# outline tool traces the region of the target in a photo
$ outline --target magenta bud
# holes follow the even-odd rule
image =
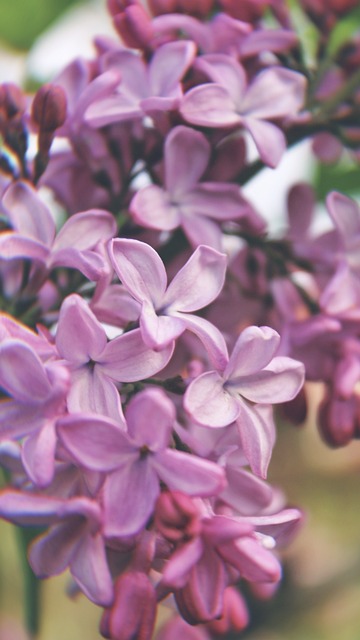
[[[159,15],[169,13],[184,13],[200,18],[206,18],[214,7],[214,0],[197,0],[197,3],[192,0],[149,0],[149,5],[151,10],[155,15]]]
[[[191,498],[179,491],[165,491],[158,498],[155,509],[155,524],[159,532],[167,539],[172,542],[188,541],[200,533],[201,524],[197,510]]]
[[[32,119],[42,132],[52,132],[61,126],[62,126],[66,118],[67,102],[65,93],[61,86],[50,84],[45,84],[39,89],[34,98],[32,105]]]
[[[230,632],[238,631],[239,632],[243,630],[248,626],[249,620],[249,613],[244,599],[237,589],[234,587],[228,587],[224,593],[224,607],[222,616],[218,619],[210,622],[206,625],[207,629],[213,634],[221,636]]]
[[[354,437],[357,425],[356,404],[354,397],[346,400],[331,396],[329,393],[320,404],[318,415],[319,430],[323,438],[328,445],[335,448],[347,445]]]
[[[116,580],[114,588],[115,592],[114,601],[110,608],[105,610],[100,624],[100,631],[103,637],[115,640],[151,640],[155,622],[156,612],[156,599],[154,587],[145,573],[137,571],[126,571]]]
[[[24,95],[21,89],[16,85],[12,83],[3,83],[0,87],[0,108],[5,114],[6,118],[11,119],[24,112],[26,104]]]
[[[153,27],[149,16],[145,10],[141,5],[134,4],[134,5],[129,6],[123,11],[114,16],[114,24],[119,34],[126,45],[132,48],[147,50],[151,48],[150,44],[153,37]]]

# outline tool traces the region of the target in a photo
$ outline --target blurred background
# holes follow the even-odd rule
[[[285,489],[290,505],[302,507],[306,515],[305,523],[298,537],[284,553],[284,580],[278,593],[272,601],[251,603],[252,622],[249,629],[240,637],[249,640],[360,640],[360,514],[359,503],[360,443],[355,442],[343,450],[331,451],[321,441],[315,426],[315,407],[321,396],[321,386],[311,384],[308,388],[311,407],[306,425],[297,428],[280,423],[278,439],[270,469],[269,481]],[[72,0],[0,0],[0,82],[9,81],[21,83],[30,89],[51,78],[69,61],[77,55],[92,56],[92,39],[95,34],[115,34],[105,10],[105,0],[77,3]],[[277,194],[272,203],[275,215],[285,212],[285,194],[290,184],[302,178],[311,178],[321,202],[329,189],[337,189],[349,195],[360,192],[359,169],[343,160],[336,165],[320,166],[310,163],[306,147],[291,152],[291,162],[286,159],[275,173],[262,176],[264,188],[259,190],[258,184],[249,184],[249,194],[267,193],[266,180],[271,180],[272,190]],[[100,611],[81,596],[72,599],[66,595],[68,575],[43,582],[41,592],[43,612],[39,640],[97,640]],[[17,534],[13,526],[0,522],[0,640],[28,640],[23,625],[23,568],[17,552]],[[278,186],[274,190],[274,175]]]

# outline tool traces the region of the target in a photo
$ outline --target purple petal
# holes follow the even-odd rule
[[[238,426],[241,443],[242,447],[253,472],[257,475],[265,478],[272,453],[276,434],[272,416],[272,411],[271,407],[265,406],[266,407],[248,405],[245,401],[241,401],[239,414],[236,421]]]
[[[190,192],[182,199],[181,206],[181,211],[189,216],[206,216],[221,221],[237,219],[254,213],[250,205],[241,194],[240,189],[235,185],[223,183],[207,183],[203,182]]]
[[[213,371],[201,375],[190,384],[184,396],[184,406],[186,410],[192,417],[195,421],[204,426],[217,428],[226,426],[235,421],[239,413],[239,408],[238,401],[227,392],[223,387],[224,382],[217,372]]]
[[[223,469],[215,463],[202,459],[194,455],[170,449],[158,452],[152,459],[151,464],[156,470],[162,481],[167,485],[170,490],[179,490],[189,495],[201,496],[203,497],[215,495],[224,488],[225,480],[225,475]]]
[[[146,346],[142,339],[140,328],[124,334],[114,339],[107,344],[102,355],[101,369],[104,374],[119,382],[133,382],[145,379],[157,373],[163,369],[169,361],[172,355],[174,348],[174,344],[169,345],[160,351],[154,351]]]
[[[175,339],[183,333],[185,329],[185,325],[182,319],[176,317],[164,315],[157,315],[151,303],[144,301],[141,312],[140,319],[140,324],[141,332],[144,342],[149,348],[156,349],[162,349],[173,343]]]
[[[68,567],[76,551],[76,547],[79,541],[79,532],[72,521],[66,521],[52,527],[49,532],[39,538],[32,544],[29,553],[29,562],[35,574],[40,578],[44,578],[60,574]]]
[[[184,194],[196,185],[206,170],[210,157],[211,150],[208,142],[203,134],[187,127],[183,126],[178,126],[171,130],[165,141],[165,180],[166,188],[171,195],[173,199],[182,199],[182,194]]]
[[[303,514],[297,509],[289,508],[272,515],[258,516],[251,517],[250,520],[256,530],[272,537],[276,540],[277,544],[287,543],[294,535],[303,521]]]
[[[172,203],[167,192],[156,185],[151,185],[138,191],[133,198],[130,204],[130,211],[136,222],[148,227],[160,230],[169,231],[175,229],[180,223],[180,217],[179,208]]]
[[[133,98],[123,95],[116,94],[95,102],[85,111],[85,120],[91,127],[98,128],[114,123],[141,118],[143,117],[143,112],[139,104],[134,102]]]
[[[306,84],[306,78],[299,73],[280,67],[273,67],[264,70],[257,74],[254,80],[249,87],[241,104],[241,114],[255,118],[265,119],[296,115],[303,105],[304,101]]]
[[[84,366],[73,372],[71,380],[71,386],[67,398],[67,407],[70,412],[91,412],[111,418],[124,424],[119,392],[112,380],[102,373],[101,366],[95,364],[94,368]]]
[[[5,260],[19,258],[24,259],[28,259],[45,263],[49,255],[49,249],[44,245],[37,241],[27,237],[23,236],[18,233],[9,231],[1,233],[0,238],[0,258]]]
[[[108,472],[125,465],[137,456],[137,449],[130,443],[128,438],[118,425],[109,419],[91,414],[84,414],[76,415],[72,414],[58,420],[56,425],[58,435],[63,445],[70,454],[77,464],[91,470]]]
[[[169,96],[175,89],[179,82],[190,66],[196,54],[196,47],[194,43],[189,41],[181,40],[167,43],[156,49],[149,66],[149,73],[151,89],[152,94],[158,96]]]
[[[39,487],[45,487],[50,484],[54,476],[55,460],[55,450],[57,441],[55,429],[53,421],[46,421],[42,428],[38,432],[33,434],[26,439],[23,445],[22,452],[22,459],[24,467],[31,480]]]
[[[18,181],[13,183],[7,190],[3,198],[3,204],[10,214],[10,219],[14,228],[22,235],[37,241],[45,246],[50,247],[53,241],[55,234],[55,223],[48,209],[38,196],[36,191],[25,182]]]
[[[286,148],[286,139],[284,133],[278,127],[273,124],[253,117],[247,116],[242,119],[243,126],[249,131],[253,138],[261,159],[262,159],[265,164],[274,169],[278,164]]]
[[[130,401],[126,410],[126,416],[128,427],[128,433],[132,440],[141,446],[147,445],[152,451],[161,450],[168,446],[172,429],[175,421],[176,414],[174,405],[168,397],[161,389],[153,388],[149,388],[140,393],[135,395]]]
[[[105,547],[102,533],[94,536],[90,535],[84,536],[80,544],[77,548],[76,553],[71,561],[70,569],[71,573],[83,592],[91,601],[100,606],[109,606],[113,599],[113,586],[112,579],[107,562]]]
[[[186,93],[180,107],[180,113],[186,121],[199,126],[218,127],[224,127],[240,125],[242,120],[237,112],[233,101],[224,87],[218,84],[213,83],[197,86]]]
[[[199,57],[196,62],[196,68],[203,71],[214,82],[219,84],[225,89],[232,100],[234,105],[239,106],[243,98],[247,86],[245,70],[242,65],[230,56],[223,54],[209,54],[204,56]]]
[[[56,345],[62,357],[66,358],[71,363],[80,365],[97,359],[102,352],[107,342],[105,331],[94,315],[85,301],[78,294],[72,294],[65,299],[61,307],[58,326],[56,336]]]
[[[271,487],[256,476],[243,469],[236,468],[228,466],[226,469],[226,475],[228,484],[221,494],[220,498],[235,509],[242,515],[253,515],[270,505],[273,494]]]
[[[297,44],[297,35],[293,31],[282,29],[257,29],[247,35],[240,44],[239,51],[241,58],[251,57],[255,56],[264,51],[279,52],[288,50]]]
[[[13,490],[6,490],[0,493],[0,513],[1,517],[8,521],[21,526],[38,526],[47,525],[57,520],[59,515],[63,510],[66,503],[64,500],[43,495],[36,495]]]
[[[13,339],[7,339],[0,346],[0,386],[5,392],[14,397],[14,399],[27,404],[34,405],[45,401],[51,393],[51,386],[49,381],[43,364],[34,351],[26,344],[19,340]]]
[[[224,284],[227,261],[226,255],[204,245],[200,245],[195,251],[186,263],[174,277],[167,290],[163,300],[163,304],[168,310],[170,306],[178,311],[187,312],[192,312],[206,306],[216,298],[220,292]]]
[[[33,406],[24,405],[12,400],[2,400],[0,403],[0,442],[10,439],[15,440],[19,439],[27,435],[41,427],[43,420],[43,416],[39,414],[39,408],[37,403]]]
[[[134,464],[130,464],[119,471],[112,473],[107,479],[104,486],[104,500],[105,516],[104,533],[108,538],[129,536],[139,533],[145,526],[153,511],[156,500],[160,492],[159,481],[157,475],[152,468],[147,459],[139,460]]]
[[[181,224],[185,234],[194,250],[201,244],[205,244],[208,246],[220,251],[222,250],[222,232],[220,226],[216,223],[202,215],[194,216],[184,214],[182,217]]]
[[[57,235],[53,247],[53,252],[72,247],[80,251],[94,247],[98,242],[110,239],[116,235],[116,222],[113,215],[106,211],[98,209],[91,210],[75,214],[66,221]]]
[[[201,539],[197,537],[177,549],[171,554],[170,558],[166,563],[163,572],[162,581],[167,585],[174,588],[182,588],[186,583],[190,570],[201,558],[203,551],[203,545]]]
[[[191,314],[183,314],[179,312],[173,315],[175,315],[183,321],[185,329],[189,330],[199,338],[206,350],[211,364],[213,366],[219,371],[223,371],[227,365],[228,359],[228,354],[225,340],[222,334],[214,325],[204,318]]]
[[[100,254],[93,251],[87,250],[79,251],[75,248],[70,247],[70,248],[60,250],[53,254],[48,262],[48,267],[49,269],[60,266],[76,269],[82,273],[87,278],[92,281],[97,281],[102,275],[107,273],[108,269],[108,264]]]
[[[116,239],[111,242],[110,249],[110,257],[114,268],[118,276],[124,285],[139,303],[147,300],[153,303],[155,307],[161,303],[167,284],[167,277],[165,268],[158,254],[151,246],[137,240],[129,239]]]
[[[247,537],[241,537],[235,542],[221,548],[220,552],[222,557],[239,570],[241,576],[251,582],[276,582],[280,580],[281,576],[281,566],[279,562],[273,554],[262,546],[260,542],[253,538]]]
[[[274,329],[265,326],[261,327],[251,326],[243,330],[238,338],[234,347],[227,367],[224,373],[224,377],[233,379],[240,377],[252,375],[260,370],[270,362],[278,349],[280,342],[280,336]]]
[[[345,243],[353,241],[354,237],[360,235],[360,210],[358,205],[355,201],[340,193],[335,192],[331,192],[327,197],[326,201],[327,207],[332,219],[343,239]]]
[[[240,394],[252,402],[263,404],[272,404],[286,402],[292,399],[297,395],[304,383],[304,366],[301,362],[285,357],[275,357],[267,367],[247,379],[242,379],[229,383],[228,389],[233,389]]]

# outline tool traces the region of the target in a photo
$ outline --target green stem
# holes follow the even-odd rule
[[[28,544],[39,534],[38,530],[16,527],[16,533],[18,541],[20,561],[22,566],[22,570],[24,590],[24,618],[26,629],[32,640],[36,640],[39,632],[40,622],[40,581],[33,572],[28,562],[27,553]]]

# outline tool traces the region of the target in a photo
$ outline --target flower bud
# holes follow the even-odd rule
[[[103,637],[113,640],[151,640],[155,622],[156,612],[156,599],[154,587],[145,573],[137,571],[128,571],[120,575],[116,581],[114,589],[115,593],[114,601],[110,608],[105,610],[100,625],[100,631]]]
[[[49,84],[45,84],[39,89],[34,98],[32,105],[32,118],[35,123],[39,127],[40,131],[47,132],[53,132],[65,123],[67,105],[66,96],[64,91],[61,86]]]
[[[20,88],[16,85],[12,83],[3,83],[0,87],[0,109],[4,114],[7,119],[12,119],[18,115],[20,115],[24,112],[26,104],[24,95]]]
[[[149,50],[151,41],[153,37],[153,28],[150,18],[145,10],[141,5],[133,4],[133,5],[126,7],[124,11],[119,13],[114,16],[114,23],[115,27],[125,44],[130,47],[145,50]]]
[[[355,399],[351,398],[348,400],[339,399],[328,394],[321,403],[318,414],[318,420],[320,433],[327,444],[333,448],[344,446],[349,443],[355,434],[356,424],[356,415]]]
[[[184,13],[201,19],[207,17],[213,8],[214,0],[197,0],[195,3],[194,0],[149,0],[149,5],[152,12],[156,15],[171,13]]]
[[[167,539],[172,542],[188,541],[199,534],[201,526],[197,510],[190,497],[178,491],[165,491],[158,498],[155,509],[155,524],[159,532]]]
[[[219,619],[207,623],[206,627],[212,634],[223,635],[233,631],[239,632],[245,629],[249,622],[249,613],[244,599],[237,589],[233,587],[228,587],[224,593],[224,607],[222,615]]]

